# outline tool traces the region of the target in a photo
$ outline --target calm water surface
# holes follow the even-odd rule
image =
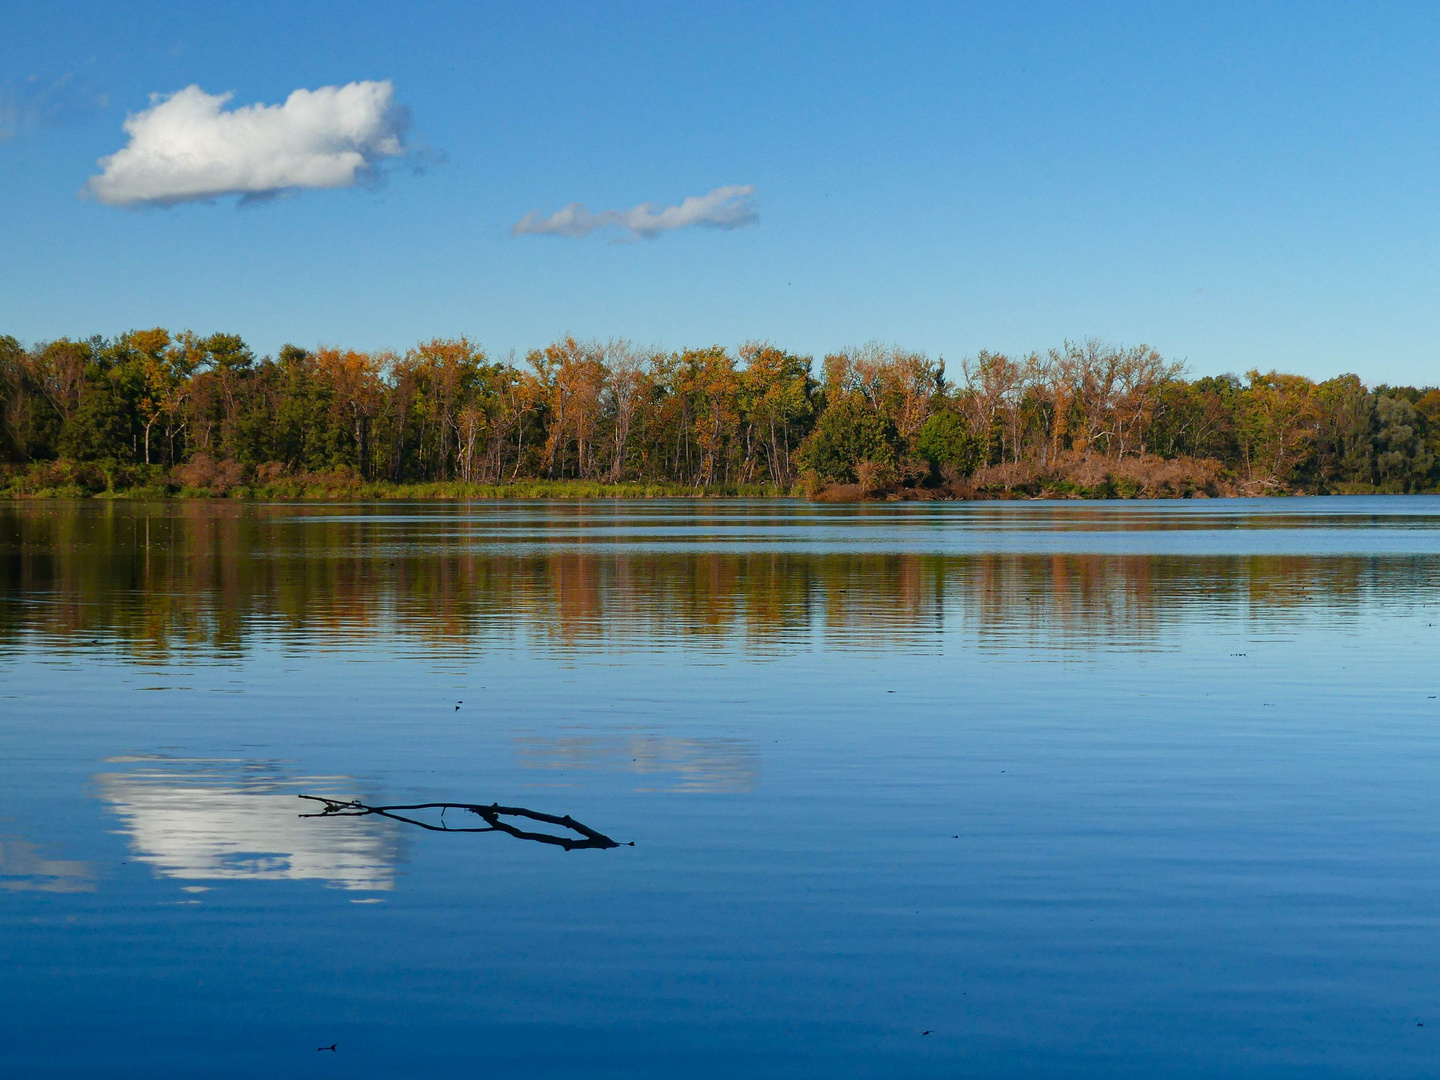
[[[41,503],[0,508],[0,1076],[70,1077],[1433,1077],[1440,1061],[1440,499],[1406,497],[1153,503],[823,507],[771,502],[306,505]],[[377,818],[302,819],[301,792],[389,803],[496,801],[574,817],[633,847],[568,851],[499,834],[440,834]]]

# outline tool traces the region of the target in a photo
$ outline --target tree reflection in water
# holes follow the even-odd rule
[[[595,651],[682,651],[774,657],[825,649],[943,651],[942,636],[959,633],[985,650],[1169,649],[1193,620],[1281,623],[1305,611],[1333,623],[1349,620],[1366,604],[1422,603],[1440,589],[1440,564],[1432,557],[1440,521],[1434,501],[1416,495],[1403,500],[1252,500],[1243,506],[911,507],[812,508],[781,503],[687,505],[491,504],[356,507],[194,502],[0,506],[0,654],[36,642],[61,651],[113,644],[131,661],[157,661],[193,653],[238,660],[262,642],[313,647],[382,645],[467,657],[479,647],[573,656]],[[1366,551],[1356,549],[1357,524],[1364,522]]]

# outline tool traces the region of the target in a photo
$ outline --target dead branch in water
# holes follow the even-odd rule
[[[475,833],[502,832],[517,838],[561,847],[567,850],[595,848],[606,849],[618,847],[620,843],[566,815],[556,816],[519,807],[441,802],[399,805],[371,806],[355,800],[337,800],[321,796],[299,795],[299,798],[325,804],[318,813],[298,815],[302,817],[321,817],[378,815],[417,826],[430,831]],[[525,831],[503,820],[504,817],[524,818],[569,829],[579,835],[580,839],[539,832]],[[451,827],[444,820],[445,810],[464,811],[477,816],[487,823],[482,827]],[[400,811],[415,811],[440,809],[442,821],[436,824],[408,816]]]

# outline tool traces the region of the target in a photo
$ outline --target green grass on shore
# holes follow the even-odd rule
[[[81,463],[51,462],[25,467],[10,467],[0,472],[0,498],[38,499],[55,498],[105,498],[120,499],[191,498],[278,500],[419,500],[696,498],[785,497],[802,493],[766,484],[693,485],[658,482],[605,482],[570,480],[525,480],[496,484],[449,482],[396,483],[366,480],[342,473],[306,475],[211,486],[187,487],[157,469],[134,466],[111,470]]]
[[[598,499],[740,497],[770,497],[791,495],[790,491],[767,485],[712,485],[700,486],[654,482],[624,482],[612,483],[572,480],[522,480],[510,483],[482,484],[455,482],[394,483],[384,482],[360,482],[354,485],[333,485],[302,480],[282,480],[231,490],[230,496],[263,499],[325,499],[352,498],[380,500],[401,499],[432,500],[523,499]],[[198,495],[206,492],[182,489],[180,495]]]

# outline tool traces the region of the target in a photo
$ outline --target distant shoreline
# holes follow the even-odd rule
[[[464,338],[423,341],[404,354],[286,346],[277,357],[258,357],[232,333],[206,337],[154,328],[109,338],[60,339],[27,347],[0,334],[0,497],[92,496],[347,499],[661,498],[803,496],[824,502],[959,499],[1111,499],[1440,491],[1440,387],[1368,386],[1352,373],[1319,382],[1278,371],[1187,379],[1184,366],[1143,345],[1127,349],[1092,340],[1016,357],[984,351],[962,362],[955,382],[940,359],[875,342],[813,359],[763,343],[662,352],[568,337],[499,363]]]
[[[1180,501],[1191,499],[1365,495],[1436,494],[1440,492],[1397,492],[1351,486],[1344,490],[1312,491],[1293,489],[1247,491],[1224,484],[1219,491],[1193,490],[1166,494],[1119,490],[1113,479],[1089,489],[1041,487],[1034,489],[977,487],[968,483],[947,483],[936,486],[867,490],[852,484],[830,484],[807,490],[802,486],[787,490],[758,485],[715,485],[700,487],[676,484],[634,482],[520,481],[510,484],[417,483],[404,484],[370,481],[325,482],[299,481],[285,483],[239,484],[220,490],[153,483],[97,489],[75,484],[30,489],[0,488],[0,499],[11,504],[67,500],[208,502],[217,503],[308,502],[402,502],[651,500],[801,500],[819,504],[896,502],[1075,501]]]

